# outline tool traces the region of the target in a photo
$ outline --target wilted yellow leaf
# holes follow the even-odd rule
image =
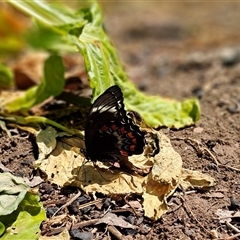
[[[182,160],[180,156],[173,148],[171,144],[169,139],[163,134],[159,133],[160,147],[160,153],[156,155],[153,167],[151,172],[145,179],[145,190],[143,194],[144,201],[143,204],[145,212],[145,216],[155,220],[159,218],[163,214],[167,211],[167,198],[176,188],[181,178]]]
[[[167,210],[167,198],[173,193],[180,183],[182,185],[191,180],[191,172],[187,172],[182,169],[182,160],[179,154],[173,148],[168,137],[159,132],[155,131],[159,141],[160,152],[153,157],[146,157],[144,155],[136,155],[128,158],[137,167],[142,168],[152,166],[150,173],[144,177],[137,174],[131,174],[119,169],[111,169],[102,162],[92,163],[94,162],[86,162],[85,157],[80,153],[80,149],[84,147],[84,142],[79,138],[63,138],[57,142],[56,147],[46,159],[39,161],[41,170],[45,171],[51,181],[61,186],[70,185],[78,186],[86,192],[95,194],[96,192],[100,192],[106,195],[125,195],[131,193],[138,194],[143,197],[143,205],[145,216],[155,220],[160,218]],[[192,186],[196,187],[205,180],[209,184],[209,177],[200,173],[198,175],[203,177],[201,182],[195,180]]]
[[[207,189],[215,185],[215,179],[206,174],[202,173],[198,171],[194,171],[186,169],[182,169],[182,176],[180,184],[183,189],[186,190],[197,188],[198,189]]]
[[[48,157],[42,160],[35,161],[38,166],[39,164],[40,169],[46,173],[49,179],[50,180],[55,183],[61,186],[68,184],[68,185],[72,182],[79,170],[84,161],[84,158],[80,154],[79,148],[73,146],[72,144],[73,140],[67,141],[70,140],[66,138],[62,138],[61,141],[58,141],[55,148]],[[77,145],[83,141],[80,139],[74,138],[76,146],[79,146]]]

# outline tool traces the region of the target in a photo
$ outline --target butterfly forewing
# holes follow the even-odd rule
[[[98,97],[92,106],[89,113],[86,125],[85,132],[86,157],[93,161],[99,160],[101,161],[105,161],[118,158],[118,156],[128,156],[134,154],[141,154],[143,150],[145,144],[144,139],[145,132],[141,131],[138,126],[134,124],[133,120],[127,116],[125,109],[124,111],[123,96],[121,90],[118,86],[115,85],[106,90],[103,94]]]

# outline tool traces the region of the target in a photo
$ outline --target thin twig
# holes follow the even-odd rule
[[[240,233],[240,230],[231,224],[231,223],[227,221],[225,222],[227,226],[237,233]]]
[[[62,209],[70,205],[70,203],[71,205],[73,201],[74,202],[81,194],[80,190],[75,196],[70,199],[67,203],[63,205],[54,213],[52,217],[53,217]]]
[[[126,204],[128,204],[132,209],[136,216],[140,216],[139,215],[136,210],[127,199],[129,195],[126,195],[124,198]]]
[[[80,204],[79,209],[84,209],[82,208],[88,207],[95,204],[99,203],[103,201],[103,199],[99,199],[92,201],[81,205]]]
[[[187,191],[183,190],[183,188],[180,189],[184,192],[177,192],[173,193],[172,197],[173,196],[186,195],[193,194],[191,193],[195,193],[198,191],[194,190],[191,190]]]
[[[87,226],[95,225],[100,219],[99,218],[97,219],[92,219],[87,221],[83,221],[79,223],[72,225],[71,229],[76,229],[83,228]],[[47,232],[47,236],[49,236],[60,233],[61,232],[65,229],[70,230],[70,227],[65,226],[63,227],[57,228],[49,231]],[[116,228],[112,226],[108,226],[107,229],[110,232],[115,236],[118,238],[116,239],[122,239],[117,237],[121,236],[119,234],[119,233],[121,234]]]
[[[199,225],[203,230],[211,236],[211,234],[200,222],[195,216],[190,208],[186,202],[186,201],[180,194],[179,196],[183,202],[183,205],[188,212],[190,213],[193,218]]]
[[[50,236],[58,234],[64,231],[65,229],[70,230],[70,228],[65,226],[63,227],[52,229],[51,230],[46,232],[46,236]],[[43,235],[44,235],[43,231],[42,234]]]
[[[221,164],[219,164],[219,167],[230,169],[235,171],[240,172],[240,169],[233,167]]]
[[[94,225],[101,219],[90,219],[92,220],[83,221],[74,225],[73,225],[71,229],[77,229],[82,228],[88,226]]]
[[[168,213],[172,213],[178,210],[183,204],[182,202],[181,204],[180,204],[173,209],[168,211],[167,213],[170,214]]]
[[[123,239],[123,235],[113,226],[108,226],[107,228],[110,233],[115,236],[118,240],[122,240]]]
[[[229,237],[221,238],[218,240],[233,240],[240,236],[240,233],[238,233]]]
[[[131,209],[133,208],[123,208],[119,209],[111,210],[111,213],[119,213],[132,212],[130,213],[134,214],[136,213]]]
[[[108,232],[108,235],[109,235],[109,232],[108,232],[108,226],[105,228],[105,231],[102,234],[100,234],[100,236],[98,237],[98,239],[103,239],[104,236]],[[108,236],[108,237],[110,237]],[[110,238],[109,239],[110,239]]]
[[[233,167],[229,166],[219,163],[217,159],[211,151],[205,147],[203,145],[201,142],[195,139],[189,138],[173,138],[173,140],[181,140],[190,142],[190,143],[196,150],[198,152],[205,153],[203,152],[207,153],[218,167],[230,169],[235,171],[240,172],[240,169]]]
[[[212,207],[218,203],[217,201],[213,203],[204,211],[207,212],[212,208]]]

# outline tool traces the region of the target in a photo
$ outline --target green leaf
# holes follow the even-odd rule
[[[188,99],[182,102],[180,102],[173,100],[161,98],[157,96],[147,96],[137,91],[133,90],[127,90],[126,93],[128,97],[125,97],[130,100],[125,102],[128,109],[133,109],[133,105],[135,107],[134,110],[138,112],[144,119],[146,123],[153,127],[164,126],[172,127],[176,128],[180,128],[191,125],[195,122],[200,119],[200,105],[197,99]]]
[[[38,27],[43,30],[47,28],[54,33],[55,37],[51,39],[49,46],[45,48],[55,51],[61,52],[60,48],[52,47],[60,42],[59,46],[66,44],[65,49],[70,49],[75,45],[83,56],[84,58],[86,70],[88,74],[91,88],[93,89],[93,100],[97,98],[101,93],[111,86],[116,84],[120,86],[124,95],[124,101],[127,109],[138,111],[140,115],[142,115],[147,124],[153,127],[164,126],[179,128],[193,124],[200,118],[200,106],[197,99],[188,99],[182,102],[161,98],[157,96],[147,96],[137,90],[129,80],[122,67],[116,52],[110,40],[103,29],[103,17],[99,5],[94,1],[89,2],[90,7],[84,8],[76,12],[60,5],[46,4],[38,2],[33,2],[11,1],[11,3],[20,8],[26,13],[36,18],[39,23]],[[24,104],[26,109],[31,106]],[[17,108],[7,108],[13,111]],[[32,102],[31,96],[27,101]],[[35,91],[30,95],[34,97]]]
[[[40,84],[41,85],[35,86],[33,87],[28,90],[27,91],[24,96],[18,98],[9,103],[5,106],[8,111],[10,112],[22,110],[26,110],[35,105],[39,103],[40,103],[46,99],[51,96],[55,96],[59,95],[62,91],[65,83],[64,76],[64,68],[61,57],[55,55],[51,55],[45,62],[44,69],[44,78]]]
[[[137,90],[129,80],[122,68],[117,56],[116,52],[109,39],[102,28],[101,15],[98,5],[93,5],[90,11],[93,17],[94,21],[84,27],[77,43],[79,50],[82,54],[84,56],[86,68],[90,79],[90,85],[93,89],[93,100],[95,99],[110,86],[116,84],[120,86],[123,92],[125,105],[128,110],[135,110],[143,117],[147,124],[153,127],[164,126],[179,128],[190,125],[200,119],[200,105],[197,99],[188,99],[182,102],[166,99],[156,96],[147,96]]]
[[[44,50],[48,50],[55,53],[76,52],[76,45],[70,42],[66,36],[54,31],[52,27],[49,27],[39,23],[39,27],[35,27],[34,29],[30,30],[27,36],[26,37],[29,44],[36,49]]]
[[[7,67],[1,64],[0,65],[0,88],[11,87],[14,85],[13,76],[13,72]]]
[[[29,188],[21,177],[16,177],[9,173],[0,173],[0,233],[1,239],[37,239],[40,234],[40,230],[39,228],[42,221],[46,219],[45,212],[41,204],[38,197],[35,193],[27,192]]]
[[[12,174],[8,173],[0,173],[0,180],[1,178],[0,185],[0,216],[7,215],[11,213],[17,209],[19,204],[24,198],[29,188],[22,178],[13,176]]]
[[[5,231],[5,227],[4,224],[0,222],[0,238],[1,236]]]
[[[42,205],[39,201],[38,195],[28,192],[16,211],[9,215],[4,217],[0,216],[0,221],[4,224],[6,228],[6,232],[4,234],[0,239],[8,240],[15,239],[13,240],[30,239],[37,239],[40,235],[40,225],[42,221],[46,219],[46,215]]]
[[[5,131],[5,133],[9,136],[7,137],[11,138],[11,132],[7,129],[6,124],[4,121],[0,120],[0,129],[4,131]]]

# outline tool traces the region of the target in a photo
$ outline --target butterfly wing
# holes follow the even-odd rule
[[[123,96],[121,90],[117,85],[115,85],[106,90],[103,94],[98,97],[92,106],[89,113],[85,129],[85,136],[86,154],[87,158],[93,161],[99,160],[102,161],[108,160],[115,159],[121,156],[129,156],[133,154],[141,154],[143,150],[145,144],[144,139],[145,132],[141,131],[139,127],[135,125],[132,119],[128,117],[125,110],[124,111]]]

